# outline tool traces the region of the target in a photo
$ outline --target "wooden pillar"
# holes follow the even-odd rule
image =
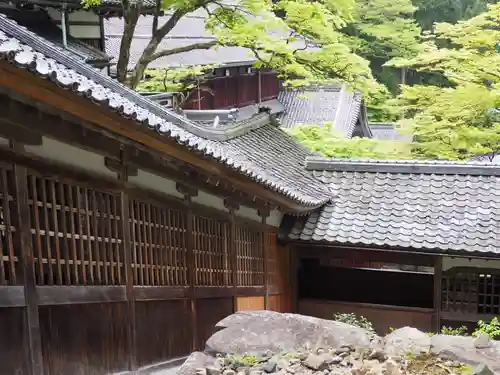
[[[264,302],[264,309],[267,310],[269,309],[269,281],[268,277],[269,267],[269,259],[268,236],[268,232],[267,228],[266,221],[270,214],[270,209],[266,207],[258,210],[258,214],[261,218],[262,222],[262,236],[263,240],[264,264],[264,285],[265,289]]]
[[[127,313],[127,325],[126,329],[127,335],[127,345],[129,350],[128,363],[128,370],[134,373],[138,370],[137,351],[136,307],[134,291],[133,289],[134,285],[134,268],[133,253],[136,249],[131,245],[130,228],[130,200],[126,184],[129,176],[137,175],[137,169],[126,164],[127,158],[124,151],[120,160],[105,158],[105,163],[106,167],[117,174],[117,179],[123,182],[125,187],[120,193],[120,213],[121,227],[123,238],[123,247],[125,274]]]
[[[435,332],[439,332],[441,328],[441,323],[440,321],[441,317],[441,313],[442,305],[441,307],[442,289],[442,256],[440,255],[435,258],[434,271],[434,296],[433,300],[434,314],[434,328],[433,326]]]
[[[237,203],[227,200],[224,200],[224,205],[229,212],[230,218],[229,227],[229,240],[228,240],[231,258],[231,266],[233,286],[233,311],[237,313],[237,288],[238,284],[237,279],[237,253],[236,232],[235,215],[235,211],[239,209],[239,205]]]
[[[36,288],[35,272],[33,250],[31,238],[30,215],[27,179],[27,171],[26,167],[18,165],[14,165],[15,196],[16,204],[16,210],[14,219],[17,230],[14,237],[17,245],[21,252],[22,277],[24,286],[25,308],[24,326],[25,330],[24,342],[27,349],[26,358],[26,367],[30,375],[43,375],[44,371],[38,305],[38,298]],[[17,148],[22,151],[23,147],[20,145],[10,145],[14,148]]]
[[[190,316],[192,331],[192,351],[198,350],[197,323],[197,314],[195,294],[196,274],[196,267],[193,238],[193,221],[192,198],[198,196],[198,191],[195,189],[179,183],[175,185],[178,192],[184,195],[184,199],[187,205],[186,226],[186,243],[188,267],[189,293]]]
[[[290,252],[290,283],[291,289],[290,287],[291,297],[291,307],[292,313],[298,313],[298,274],[299,266],[298,249],[293,246],[291,246],[289,250]]]

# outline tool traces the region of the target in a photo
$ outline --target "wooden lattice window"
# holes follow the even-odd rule
[[[237,257],[237,286],[260,286],[264,285],[264,252],[263,231],[251,227],[246,225],[236,225],[235,232],[235,237]]]
[[[195,215],[193,218],[193,248],[195,259],[195,285],[200,286],[228,286],[232,285],[232,275],[231,258],[228,241],[229,239],[229,223],[219,220]]]
[[[443,311],[474,313],[475,314],[500,314],[500,272],[493,270],[483,270],[476,268],[461,268],[449,270],[443,277],[442,282],[442,307]]]
[[[0,246],[2,250],[2,258],[0,261],[0,285],[12,285],[18,283],[18,272],[16,272],[20,256],[18,249],[15,249],[13,241],[13,235],[16,229],[13,222],[15,211],[14,190],[14,176],[12,170],[8,170],[0,166]]]
[[[189,285],[186,239],[187,225],[187,217],[185,213],[162,205],[133,200],[130,204],[130,221],[132,249],[132,265],[135,285],[155,286],[156,285],[185,286]]]
[[[125,269],[124,264],[119,195],[70,183],[66,183],[29,174],[28,181],[31,231],[34,254],[36,281],[37,285],[115,285],[124,284]]]

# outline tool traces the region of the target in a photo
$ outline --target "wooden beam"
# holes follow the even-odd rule
[[[25,343],[27,350],[26,365],[31,375],[44,375],[44,369],[42,355],[42,348],[38,306],[38,299],[36,289],[35,272],[33,250],[31,237],[29,199],[27,182],[28,180],[26,167],[14,165],[16,213],[15,219],[17,230],[15,236],[17,245],[21,252],[22,275],[24,286],[25,306]]]
[[[18,126],[17,124],[11,122],[6,118],[2,117],[0,120],[0,136],[4,137],[4,138],[19,142],[23,144],[29,145],[33,145],[37,146],[42,144],[42,135],[36,132],[28,130],[26,128]],[[4,116],[3,112],[1,116]]]
[[[38,77],[26,70],[20,69],[5,61],[0,61],[0,85],[19,93],[32,100],[43,103],[75,116],[83,121],[135,141],[150,148],[214,175],[232,184],[238,189],[294,212],[301,212],[310,211],[316,207],[310,207],[306,208],[297,202],[267,188],[247,177],[222,165],[216,161],[207,159],[180,145],[174,140],[159,134],[131,120],[125,119],[104,106],[98,106],[87,99],[67,90],[62,90],[56,85],[51,82]]]
[[[134,296],[136,301],[142,301],[165,300],[178,299],[187,298],[189,294],[189,287],[160,286],[134,286],[133,289]]]
[[[39,305],[56,305],[75,304],[94,303],[125,302],[127,299],[126,290],[126,286],[61,286],[37,286],[36,290],[38,297]]]
[[[442,297],[442,256],[435,256],[434,273],[434,296],[433,300],[434,304],[434,332],[440,332],[441,326],[441,315],[442,305],[441,301]]]
[[[15,286],[0,286],[0,308],[5,307],[23,307],[26,305],[25,300],[24,290],[24,286],[17,285]]]
[[[270,214],[269,208],[265,207],[258,210],[258,214],[261,218],[262,228],[262,239],[263,243],[262,243],[264,255],[264,308],[265,310],[269,309],[269,282],[268,278],[269,266],[269,259],[268,236],[268,232],[267,228],[266,221]]]
[[[228,242],[230,251],[231,261],[232,278],[233,284],[233,311],[237,313],[237,304],[236,291],[238,286],[237,277],[238,276],[237,271],[237,249],[236,232],[236,228],[235,211],[239,209],[239,205],[231,200],[224,200],[224,205],[229,212],[229,234]]]
[[[190,305],[190,310],[192,341],[192,351],[197,350],[197,314],[195,292],[196,280],[195,276],[196,272],[196,267],[193,238],[193,211],[191,201],[191,193],[196,194],[198,192],[179,184],[176,187],[183,195],[187,205],[186,220],[186,241],[187,259],[188,269],[189,291],[188,293]]]

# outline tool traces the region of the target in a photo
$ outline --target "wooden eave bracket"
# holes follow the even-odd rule
[[[105,157],[105,166],[111,171],[116,173],[121,174],[125,173],[126,176],[137,176],[138,174],[138,170],[135,166],[128,164],[122,162],[116,159],[108,157]]]
[[[191,186],[188,186],[184,184],[177,182],[176,185],[176,189],[179,193],[184,195],[185,198],[190,198],[198,196],[198,189],[195,188]]]

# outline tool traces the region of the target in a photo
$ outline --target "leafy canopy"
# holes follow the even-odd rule
[[[326,123],[322,125],[303,125],[292,128],[289,132],[293,137],[303,145],[315,152],[318,152],[326,157],[343,158],[391,159],[406,159],[410,158],[410,150],[407,143],[399,141],[397,142],[354,137],[356,138],[348,139],[332,131],[332,123]]]
[[[467,21],[460,22],[454,25],[446,24],[437,24],[435,34],[429,36],[423,46],[424,50],[417,57],[410,59],[395,59],[389,64],[393,66],[406,67],[426,72],[440,72],[450,83],[450,87],[442,87],[427,85],[403,86],[402,95],[393,103],[404,111],[406,119],[401,122],[402,127],[413,133],[417,137],[412,151],[415,155],[429,158],[446,159],[467,159],[477,155],[498,152],[500,148],[500,119],[495,113],[494,109],[500,107],[500,55],[497,50],[497,44],[500,39],[500,4],[489,6],[488,11]]]
[[[354,53],[344,41],[342,31],[351,15],[355,0],[329,0],[319,1],[297,0],[243,0],[236,2],[209,0],[162,0],[160,10],[170,17],[165,23],[159,24],[135,66],[130,70],[129,61],[131,40],[135,32],[135,27],[144,5],[142,0],[123,0],[122,5],[125,24],[117,70],[118,79],[134,88],[138,86],[150,63],[159,58],[193,50],[215,48],[222,46],[241,46],[249,49],[249,59],[255,58],[257,67],[263,66],[277,70],[281,77],[290,85],[304,85],[313,82],[344,82],[368,95],[378,89],[377,83],[373,80],[368,62]],[[207,13],[206,28],[214,35],[215,40],[182,47],[162,50],[159,46],[183,17],[200,10]],[[82,0],[86,6],[95,6],[102,0]],[[277,17],[280,13],[285,17]]]

